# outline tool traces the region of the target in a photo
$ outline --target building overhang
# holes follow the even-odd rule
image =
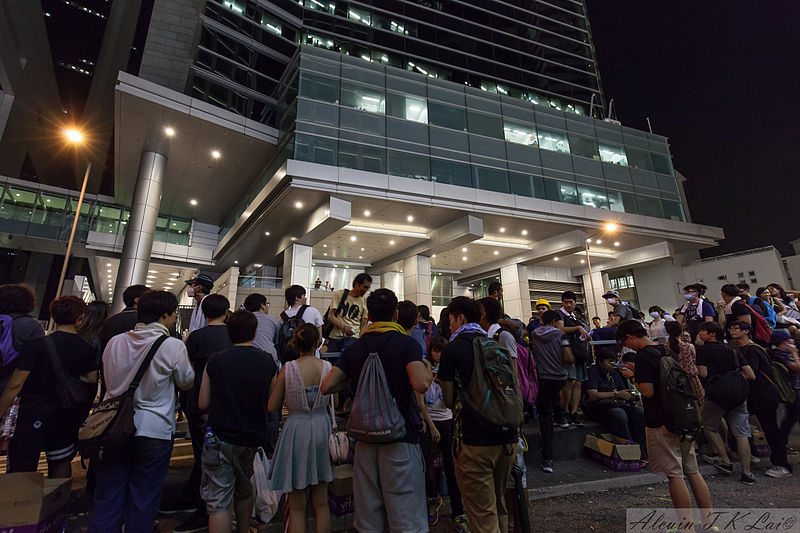
[[[143,151],[156,151],[167,156],[167,164],[160,212],[219,225],[241,200],[248,188],[261,174],[277,152],[278,130],[124,72],[120,71],[115,92],[114,187],[116,202],[130,206],[137,176],[140,156]],[[218,152],[217,159],[212,152]]]

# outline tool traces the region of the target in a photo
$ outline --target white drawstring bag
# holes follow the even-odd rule
[[[279,507],[279,503],[282,496],[281,492],[272,490],[269,477],[270,469],[270,463],[263,449],[259,448],[255,456],[253,465],[256,494],[252,516],[264,523],[269,523],[275,515]]]

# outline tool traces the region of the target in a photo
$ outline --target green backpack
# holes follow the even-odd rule
[[[779,394],[780,402],[790,404],[795,402],[795,392],[790,383],[789,372],[788,368],[782,363],[773,360],[771,363],[773,382]]]
[[[514,372],[512,359],[509,351],[492,339],[484,337],[478,337],[473,340],[473,351],[474,363],[472,375],[468,384],[462,390],[462,403],[464,408],[472,410],[477,415],[483,429],[488,432],[508,435],[511,443],[523,421],[523,405],[518,378]]]

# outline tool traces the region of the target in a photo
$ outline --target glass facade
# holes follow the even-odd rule
[[[453,83],[421,73],[303,46],[299,60],[294,147],[294,159],[575,204],[677,220],[685,220],[678,185],[671,166],[668,143],[664,137],[491,92]]]

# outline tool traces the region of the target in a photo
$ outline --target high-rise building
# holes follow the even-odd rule
[[[723,231],[689,222],[680,177],[673,169],[667,138],[608,120],[584,1],[337,0],[155,0],[147,11],[143,45],[135,68],[122,68],[115,78],[111,178],[113,197],[93,197],[83,225],[81,253],[90,260],[93,294],[108,300],[133,282],[180,291],[182,270],[199,269],[220,274],[219,284],[233,300],[258,289],[279,298],[280,288],[296,283],[311,288],[315,279],[341,289],[360,271],[374,274],[374,282],[420,304],[443,306],[456,294],[479,294],[491,280],[502,280],[506,312],[527,319],[533,298],[555,299],[567,287],[579,293],[592,314],[603,315],[601,293],[612,286],[631,301],[673,306],[682,256],[716,243]],[[60,227],[69,219],[70,195],[9,179],[0,209],[13,210],[17,232],[41,231],[42,197],[55,194],[64,199]],[[324,309],[330,293],[312,290],[311,301]],[[18,190],[27,194],[29,205],[14,199]],[[642,288],[636,279],[663,280]]]

